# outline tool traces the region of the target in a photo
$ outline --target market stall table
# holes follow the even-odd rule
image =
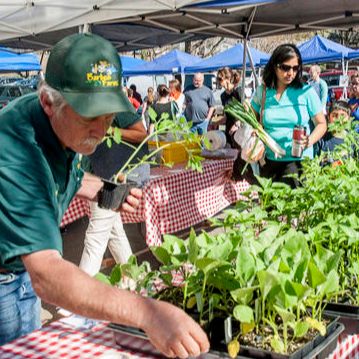
[[[123,223],[135,223],[146,222],[146,241],[148,245],[157,245],[161,243],[161,235],[169,233],[173,233],[193,226],[213,216],[231,204],[241,199],[241,193],[249,188],[249,184],[245,181],[232,181],[230,177],[237,151],[229,150],[231,158],[216,160],[204,160],[203,165],[203,173],[185,169],[183,164],[176,165],[172,168],[160,167],[151,169],[151,179],[143,189],[143,196],[140,206],[134,214],[122,212]],[[64,216],[62,225],[68,224],[89,212],[89,207],[88,203],[75,198]]]
[[[116,342],[113,331],[107,327],[107,323],[94,321],[74,316],[74,318],[67,318],[54,322],[43,328],[11,342],[0,347],[0,359],[7,359],[88,359],[145,358],[155,359],[161,356],[150,353],[155,351],[149,342],[142,339],[123,334],[116,333]],[[347,337],[343,336],[339,338],[337,347],[328,359],[354,359],[359,357],[359,335],[352,335]]]

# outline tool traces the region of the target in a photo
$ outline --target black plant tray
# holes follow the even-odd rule
[[[335,349],[337,345],[337,340],[339,336],[344,330],[344,325],[334,320],[327,328],[327,333],[325,337],[317,336],[313,341],[308,343],[291,355],[286,355],[241,345],[241,349],[237,359],[247,358],[260,359],[326,359]],[[163,357],[159,352],[146,342],[147,340],[146,334],[143,331],[136,328],[126,326],[113,323],[110,323],[108,327],[114,331],[115,340],[116,344],[126,349],[152,355],[153,356]],[[213,358],[220,357],[229,358],[225,346],[222,351],[217,348],[211,349],[206,355],[200,357]],[[136,337],[142,340],[142,344],[132,341],[125,340],[123,334]]]
[[[104,182],[103,188],[99,191],[98,196],[98,204],[100,208],[111,209],[115,210],[119,208],[125,201],[130,192],[131,189],[138,186],[136,182],[128,181],[125,183],[116,183],[108,180],[102,179],[103,184]]]
[[[345,328],[344,334],[350,335],[353,334],[359,334],[359,306],[345,304],[339,303],[327,303],[323,312],[327,315],[337,316],[340,323],[344,324]]]

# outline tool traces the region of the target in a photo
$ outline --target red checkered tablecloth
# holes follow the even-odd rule
[[[231,204],[241,199],[241,193],[249,188],[249,184],[245,181],[239,181],[235,182],[230,180],[230,174],[233,166],[234,158],[225,160],[206,160],[203,164],[203,173],[184,169],[183,165],[178,165],[172,168],[156,168],[151,170],[151,179],[143,189],[143,197],[140,205],[135,214],[125,212],[121,213],[124,223],[133,223],[146,222],[146,241],[148,245],[160,245],[162,234],[173,233],[193,226],[213,216]],[[77,218],[88,211],[88,205],[75,199],[77,208],[72,208],[76,205],[71,204],[63,219],[63,223],[70,223],[72,218]]]
[[[158,358],[158,356],[152,356],[148,354],[144,354],[148,348],[152,348],[149,342],[137,338],[122,334],[117,336],[117,340],[122,346],[116,345],[113,331],[108,328],[106,323],[98,323],[94,326],[90,327],[88,326],[76,328],[60,321],[57,321],[39,330],[33,332],[12,342],[0,347],[0,359],[7,359],[93,359],[140,358]],[[139,348],[139,352],[137,352],[124,348]]]
[[[75,197],[70,204],[62,219],[62,221],[59,227],[63,227],[73,222],[82,217],[91,215],[90,214],[90,209],[89,202],[87,201],[82,200],[77,197]]]
[[[328,359],[358,359],[359,357],[359,335],[341,335],[338,340],[338,344],[334,352],[330,355]]]
[[[0,347],[0,359],[7,359],[94,359],[139,358],[157,359],[160,357],[149,342],[145,340],[120,333],[116,333],[116,341],[112,330],[108,328],[106,323],[100,322],[96,322],[92,325],[76,326],[70,325],[61,321],[57,321],[43,328]],[[359,358],[359,335],[353,335],[349,336],[340,336],[336,350],[327,359],[355,359]]]

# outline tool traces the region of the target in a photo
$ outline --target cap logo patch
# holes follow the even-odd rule
[[[91,65],[91,72],[86,72],[86,83],[94,87],[119,87],[118,75],[117,77],[118,69],[107,61],[103,60]]]

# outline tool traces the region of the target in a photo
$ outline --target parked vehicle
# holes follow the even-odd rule
[[[330,102],[333,100],[340,100],[343,96],[344,88],[347,87],[347,92],[345,97],[349,97],[348,94],[349,89],[348,88],[349,82],[350,76],[356,71],[352,70],[348,71],[347,77],[344,76],[342,70],[329,70],[321,73],[320,77],[326,81],[328,85],[329,92],[328,97],[329,97],[328,102]]]
[[[0,109],[4,107],[10,102],[15,99],[21,96],[32,92],[36,90],[35,89],[31,87],[18,85],[14,84],[9,84],[7,85],[0,85]]]

